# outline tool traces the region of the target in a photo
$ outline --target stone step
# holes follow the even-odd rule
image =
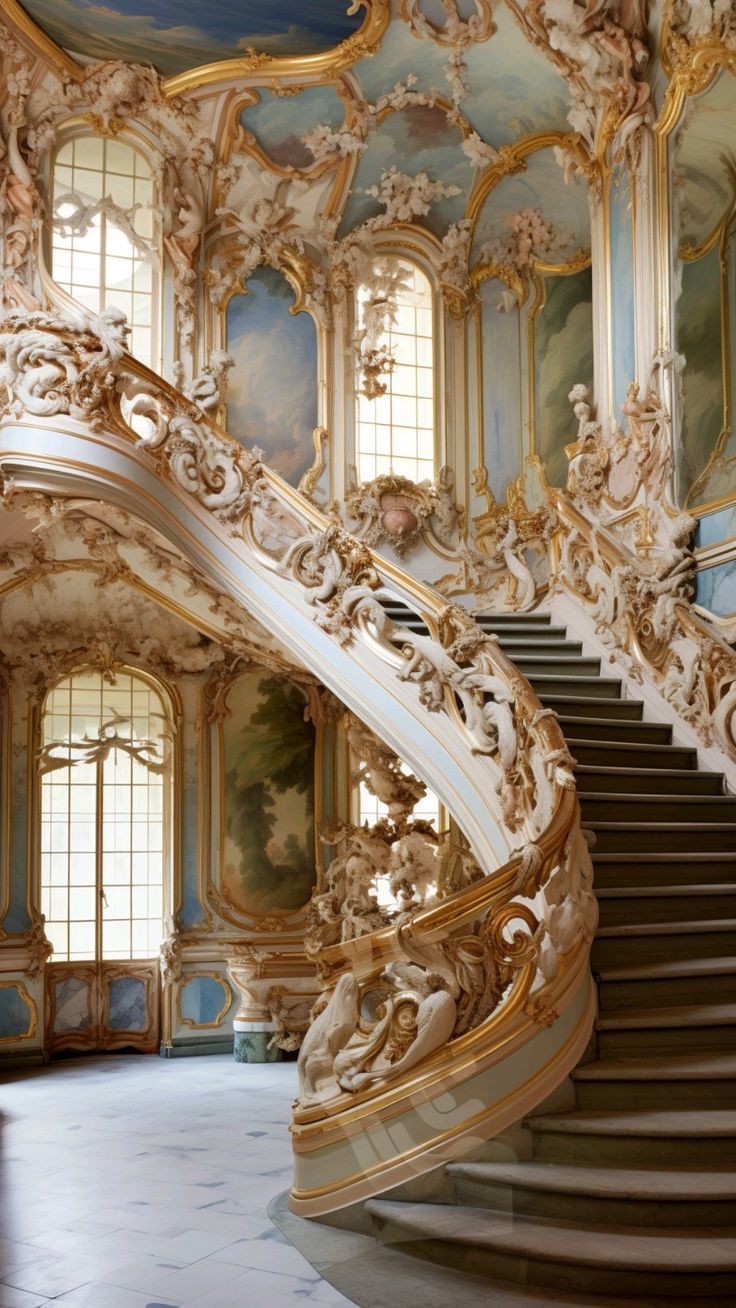
[[[736,822],[736,796],[699,796],[655,794],[634,794],[616,793],[605,795],[585,790],[584,786],[578,783],[578,791],[585,823],[589,821],[632,822],[695,823],[700,822],[711,823]]]
[[[551,615],[543,613],[496,613],[488,615],[476,614],[472,615],[477,623],[485,629],[500,629],[518,625],[528,628],[532,628],[551,625]]]
[[[530,636],[511,639],[504,634],[500,638],[499,642],[505,654],[515,662],[518,657],[542,655],[557,656],[569,659],[576,659],[582,656],[582,643],[565,639],[554,639],[545,632],[544,636]]]
[[[612,967],[629,967],[640,963],[675,962],[680,959],[723,957],[733,951],[736,958],[736,920],[727,918],[635,923],[599,926],[592,946],[591,963],[594,971],[600,972]]]
[[[569,739],[594,741],[607,750],[609,745],[614,746],[621,743],[661,745],[670,744],[672,729],[669,725],[649,722],[620,722],[606,718],[584,717],[570,713],[561,713],[559,717],[560,725],[565,735]]]
[[[723,774],[715,772],[689,770],[604,766],[595,766],[579,763],[575,769],[578,788],[582,792],[612,795],[616,794],[693,795],[722,795],[724,786]]]
[[[703,1051],[697,1054],[678,1055],[662,1058],[602,1059],[576,1068],[571,1075],[576,1087],[576,1103],[579,1108],[618,1111],[664,1109],[675,1105],[680,1109],[717,1109],[736,1108],[736,1053]]]
[[[644,853],[655,852],[721,852],[728,853],[736,849],[736,822],[602,822],[594,820],[584,824],[596,834],[595,853],[634,852]]]
[[[502,645],[508,640],[524,639],[529,638],[534,640],[548,638],[555,640],[567,640],[567,630],[564,626],[546,625],[539,623],[523,623],[518,620],[497,625],[494,634],[498,634]],[[487,619],[481,624],[484,630],[493,630],[493,622]]]
[[[394,1247],[477,1274],[533,1285],[598,1293],[666,1293],[681,1298],[729,1293],[736,1267],[736,1238],[731,1230],[676,1228],[643,1232],[634,1226],[613,1226],[519,1217],[466,1206],[412,1203],[375,1199],[364,1205],[384,1239]]]
[[[520,671],[533,682],[535,675],[553,675],[564,678],[571,676],[586,677],[600,677],[600,659],[586,657],[570,658],[554,655],[532,654],[520,654],[513,659]]]
[[[678,885],[600,886],[596,878],[595,890],[599,906],[599,921],[601,927],[646,923],[689,922],[718,919],[736,919],[736,885],[720,884],[709,885],[687,884]]]
[[[547,695],[574,695],[579,698],[591,696],[597,698],[616,699],[620,697],[622,686],[621,681],[600,677],[587,676],[583,677],[572,676],[560,677],[553,675],[542,674],[530,676],[529,680],[540,697]]]
[[[640,765],[649,769],[662,768],[688,771],[697,769],[696,751],[687,747],[637,742],[598,741],[584,737],[570,728],[565,733],[568,746],[577,762],[593,766],[598,765],[630,767]]]
[[[640,1227],[697,1226],[722,1226],[736,1220],[736,1176],[729,1166],[708,1170],[636,1168],[554,1163],[529,1160],[514,1162],[460,1162],[448,1164],[446,1171],[452,1176],[459,1203],[527,1216],[597,1223],[635,1224]]]
[[[578,1108],[568,1112],[530,1116],[525,1123],[532,1135],[533,1155],[536,1160],[554,1162],[564,1166],[573,1163],[592,1163],[596,1165],[699,1168],[736,1165],[736,1112],[725,1110],[688,1111],[668,1109],[652,1111],[617,1112],[584,1110]]]
[[[632,1012],[624,1009],[600,1014],[597,1022],[598,1050],[600,1058],[643,1057],[653,1053],[671,1055],[686,1049],[693,1052],[706,1049],[727,1052],[736,1048],[736,1003],[716,1003],[709,1004],[694,1004],[661,1008],[641,1008]]]
[[[651,852],[646,856],[632,852],[607,853],[595,850],[593,854],[596,887],[617,887],[623,889],[639,885],[652,886],[672,886],[692,883],[700,878],[706,883],[733,884],[736,880],[736,854],[729,852],[714,852],[694,854],[690,852]]]
[[[551,708],[559,715],[568,715],[578,717],[591,717],[599,721],[603,719],[617,719],[631,721],[641,721],[643,714],[643,703],[631,700],[575,695],[549,695],[545,693],[539,696],[545,706]]]
[[[609,967],[601,970],[598,976],[600,1011],[604,1014],[642,1008],[680,1006],[691,1003],[736,1002],[736,959],[732,950],[724,957],[686,958],[655,963],[639,962],[633,965]]]

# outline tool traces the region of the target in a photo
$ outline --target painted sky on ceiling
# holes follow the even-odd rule
[[[487,240],[508,234],[505,218],[528,207],[541,209],[545,216],[552,217],[559,234],[564,234],[568,241],[560,261],[568,258],[580,248],[590,248],[590,219],[586,186],[576,178],[565,184],[563,171],[557,162],[552,148],[545,148],[527,156],[525,171],[503,179],[492,189],[481,210],[473,242],[473,259],[477,258],[480,247]]]
[[[85,0],[24,0],[24,8],[46,33],[63,48],[86,59],[99,60],[118,58],[155,65],[162,74],[169,76],[200,65],[239,56],[250,46],[279,57],[317,53],[331,48],[357,30],[365,20],[365,9],[348,17],[348,0],[309,0],[309,4],[293,0],[239,0],[226,4],[207,4],[200,0],[110,0],[104,5]]]
[[[344,103],[337,95],[333,85],[308,87],[296,96],[280,97],[265,89],[259,90],[259,103],[242,109],[240,123],[253,134],[266,155],[279,166],[306,169],[314,165],[314,157],[303,143],[302,137],[323,122],[336,129],[343,124],[345,113]]]

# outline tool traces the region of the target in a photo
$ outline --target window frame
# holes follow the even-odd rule
[[[94,316],[95,312],[74,298],[73,294],[57,281],[54,271],[54,229],[52,224],[58,155],[70,142],[80,139],[91,139],[105,142],[112,140],[123,145],[141,158],[149,171],[151,184],[152,242],[154,257],[151,262],[151,341],[150,360],[140,360],[143,364],[158,372],[162,369],[165,282],[161,230],[161,197],[157,177],[157,168],[152,150],[144,137],[133,129],[127,128],[109,137],[93,130],[88,124],[76,122],[63,126],[57,131],[50,156],[47,183],[48,198],[46,219],[43,225],[42,259],[43,271],[53,293],[63,305],[78,314],[82,313]],[[104,269],[104,246],[100,253],[100,268]],[[104,297],[104,282],[98,288]]]
[[[143,669],[127,664],[115,668],[115,673],[141,682],[157,696],[161,704],[171,738],[166,770],[163,775],[162,816],[162,904],[161,941],[165,935],[165,925],[176,909],[179,897],[178,869],[180,864],[181,778],[181,762],[178,724],[182,715],[177,693],[162,680]],[[33,871],[29,909],[32,919],[37,920],[42,913],[42,775],[38,762],[43,742],[43,721],[50,695],[60,686],[76,677],[89,674],[105,676],[100,664],[83,662],[68,669],[47,686],[29,721],[29,768],[33,772],[31,833],[32,839],[31,859]],[[68,967],[113,965],[134,967],[158,958],[158,949],[146,958],[105,957],[102,949],[101,918],[98,904],[96,911],[96,938],[94,958],[85,961],[49,956],[49,964],[60,963]],[[102,787],[98,787],[96,795],[96,840],[95,857],[98,861],[102,804]],[[95,887],[100,889],[96,873]]]
[[[436,481],[440,469],[445,462],[446,440],[444,396],[445,364],[443,303],[438,286],[435,267],[430,258],[424,257],[415,249],[408,251],[398,243],[389,245],[377,244],[374,248],[375,258],[394,259],[416,268],[427,280],[430,292],[432,321],[433,429],[433,467],[432,480]],[[349,384],[346,390],[350,400],[345,431],[350,433],[351,456],[349,461],[348,474],[352,470],[357,480],[361,485],[358,407],[359,397],[359,375],[355,351],[351,349],[349,353]],[[350,339],[354,339],[358,322],[358,286],[353,291],[349,308],[348,324]],[[405,474],[387,469],[376,473],[370,481],[381,475],[400,476]]]

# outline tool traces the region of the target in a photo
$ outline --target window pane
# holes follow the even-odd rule
[[[145,241],[153,241],[152,202],[152,175],[146,160],[126,143],[90,135],[77,137],[60,147],[54,167],[54,228],[52,234],[52,273],[57,283],[82,305],[98,313],[104,307],[118,306],[139,329],[130,338],[131,347],[144,362],[152,364],[155,282],[152,265],[134,248],[123,226],[116,226],[114,213],[104,201],[108,198],[128,214],[128,220]],[[71,217],[80,204],[102,202],[100,211],[85,229],[60,231],[59,224]]]
[[[131,755],[145,743],[146,757],[157,763],[165,762],[164,709],[156,691],[131,674],[117,674],[114,686],[109,686],[99,673],[84,673],[61,684],[48,695],[42,720],[42,737],[52,759],[65,758],[69,765],[44,772],[41,778],[41,902],[56,960],[90,960],[96,957],[98,916],[102,919],[102,957],[121,959],[155,956],[162,936],[164,776]],[[101,824],[98,829],[98,778],[101,778]]]
[[[395,362],[394,369],[380,379],[387,385],[385,394],[370,400],[360,392],[361,378],[356,379],[356,461],[361,481],[370,480],[380,473],[395,472],[417,482],[434,476],[433,313],[431,285],[422,271],[413,265],[399,261],[405,276],[406,286],[399,296],[394,323],[386,330],[379,344],[390,352]],[[360,287],[357,298],[359,321],[368,292]]]

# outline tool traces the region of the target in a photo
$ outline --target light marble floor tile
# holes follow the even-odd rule
[[[4,1193],[0,1216],[0,1258],[5,1257],[0,1284],[0,1308],[46,1308],[53,1303],[72,1308],[293,1308],[311,1302],[318,1308],[352,1308],[281,1235],[266,1213],[270,1200],[288,1188],[292,1177],[288,1123],[296,1086],[295,1064],[239,1065],[225,1057],[173,1060],[126,1056],[63,1061],[9,1077],[3,1088]]]

